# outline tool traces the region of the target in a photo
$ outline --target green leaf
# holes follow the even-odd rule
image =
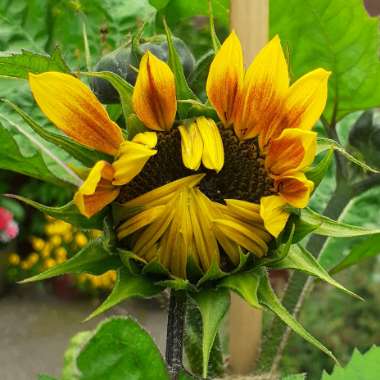
[[[291,71],[296,78],[315,68],[321,67],[333,72],[329,80],[328,102],[325,111],[326,116],[330,121],[335,113],[337,121],[341,119],[347,114],[354,111],[380,106],[380,65],[378,56],[379,24],[378,19],[369,17],[362,1],[354,0],[309,0],[305,1],[293,0],[272,0],[270,6],[270,35],[280,34],[283,46],[289,48],[292,66]]]
[[[117,279],[113,289],[109,296],[106,299],[91,315],[87,317],[85,321],[89,320],[108,310],[114,306],[127,299],[133,297],[138,297],[149,298],[157,294],[162,291],[162,288],[154,285],[152,281],[141,275],[137,275],[133,274],[124,267],[118,270],[117,275]]]
[[[5,195],[10,198],[16,199],[31,206],[48,215],[57,219],[62,220],[75,226],[84,229],[103,229],[103,220],[105,216],[106,210],[103,211],[90,218],[83,216],[79,211],[75,204],[71,201],[63,206],[57,207],[49,207],[24,197],[16,195],[10,194]]]
[[[188,373],[184,372],[186,371],[181,371],[179,375],[179,379],[177,380],[196,380],[199,378],[194,377]]]
[[[49,269],[41,273],[23,280],[19,283],[25,283],[39,281],[65,274],[66,273],[91,273],[97,275],[104,273],[112,269],[117,269],[123,265],[117,255],[111,255],[109,251],[105,249],[102,238],[101,237],[92,241],[72,257],[68,260]]]
[[[150,335],[133,320],[129,318],[117,317],[113,317],[101,323],[87,343],[81,350],[77,358],[76,363],[79,373],[78,380],[90,380],[110,379],[114,380],[141,379],[169,380],[169,376],[164,362],[158,349]]]
[[[30,143],[29,136],[21,135],[13,132],[0,123],[0,139],[1,143],[0,158],[0,168],[16,172],[48,182],[59,185],[68,186],[77,185],[80,183],[78,177],[70,170],[64,169],[62,164],[57,164],[57,157],[51,151],[38,141],[34,139],[34,144]]]
[[[360,236],[371,235],[380,233],[380,229],[368,229],[363,227],[355,226],[335,221],[314,211],[309,208],[305,208],[300,210],[300,219],[305,222],[311,225],[315,225],[316,229],[312,232],[318,235],[336,237],[347,237]]]
[[[330,375],[324,372],[322,376],[322,380],[378,380],[380,371],[380,347],[372,346],[366,353],[362,354],[356,348],[354,351],[350,361],[345,367],[336,366],[333,371]]]
[[[0,55],[0,75],[18,78],[28,79],[29,72],[36,74],[51,71],[66,72],[64,73],[70,72],[70,70],[64,61],[61,54],[60,50],[56,47],[51,56],[34,53],[25,50],[21,50],[21,53],[4,53]]]
[[[305,174],[309,180],[313,181],[314,185],[314,189],[313,190],[314,192],[326,175],[331,164],[333,156],[333,148],[330,148],[324,156],[322,160],[314,167],[310,168]]]
[[[229,308],[230,302],[230,295],[228,290],[224,289],[219,289],[215,290],[211,289],[207,289],[192,295],[201,313],[202,319],[203,335],[202,340],[203,362],[203,377],[206,378],[207,376],[209,359],[211,350],[220,325]]]
[[[337,265],[330,271],[331,275],[337,273],[349,267],[357,264],[364,260],[365,260],[371,257],[377,256],[380,252],[380,234],[372,236],[361,242],[353,246],[353,247],[347,256]]]
[[[106,71],[100,72],[82,72],[81,74],[86,76],[97,77],[108,81],[116,90],[119,94],[125,120],[127,123],[128,116],[133,113],[132,98],[133,90],[133,86],[126,81],[115,73]]]
[[[181,100],[186,99],[192,99],[197,100],[196,96],[190,88],[187,82],[181,62],[178,54],[174,46],[172,34],[164,19],[164,25],[167,39],[168,47],[168,63],[174,74],[176,87],[176,91],[177,99]],[[178,103],[178,110],[181,118],[184,118],[189,108],[190,105]]]
[[[69,345],[65,352],[64,357],[64,363],[62,373],[61,380],[78,380],[79,373],[78,369],[76,365],[76,359],[84,345],[88,342],[92,335],[92,331],[84,331],[77,334],[70,339]]]
[[[158,10],[160,10],[165,7],[166,7],[170,0],[149,0],[149,3]]]
[[[343,291],[356,298],[362,299],[354,293],[348,290],[332,278],[328,273],[318,262],[309,251],[299,245],[293,245],[290,250],[287,256],[282,260],[273,264],[269,264],[270,267],[276,269],[293,269],[301,271],[318,278]]]
[[[320,152],[329,149],[333,149],[337,151],[350,161],[367,171],[374,173],[380,173],[380,171],[376,169],[371,167],[362,161],[357,158],[353,156],[349,153],[341,146],[335,141],[334,140],[322,137],[318,137],[317,139],[318,147],[318,151]]]
[[[202,376],[203,368],[202,335],[202,319],[201,314],[194,301],[189,296],[186,311],[186,322],[184,336],[184,343],[186,354],[189,364],[192,373],[198,376]],[[208,365],[208,375],[210,378],[223,377],[224,371],[224,365],[223,354],[219,334],[216,335],[210,354],[210,359]]]
[[[220,282],[219,287],[227,288],[234,291],[238,294],[251,306],[255,308],[261,309],[257,296],[257,291],[259,286],[260,278],[260,274],[254,271],[239,273],[226,277]]]
[[[319,349],[329,356],[336,362],[339,363],[335,357],[331,352],[309,333],[305,330],[301,324],[289,313],[281,303],[274,292],[270,284],[269,277],[266,275],[262,277],[258,291],[258,293],[260,304],[266,307],[274,313],[286,324],[298,334],[302,337],[307,341]]]
[[[3,102],[7,104],[20,115],[27,124],[40,136],[45,140],[50,142],[66,151],[68,153],[73,157],[88,167],[92,167],[96,162],[103,159],[109,161],[111,157],[78,143],[71,139],[63,135],[56,133],[52,132],[46,128],[42,127],[36,122],[27,114],[14,103],[6,99],[2,99]]]

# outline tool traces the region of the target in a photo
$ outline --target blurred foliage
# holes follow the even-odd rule
[[[380,262],[378,258],[373,258],[341,273],[336,277],[340,282],[365,299],[364,302],[353,302],[345,295],[322,284],[317,285],[312,297],[305,304],[300,316],[301,323],[309,327],[310,331],[328,346],[344,365],[348,362],[355,347],[362,352],[366,351],[373,345],[380,345],[379,317],[380,311],[380,295],[378,291],[380,280]],[[319,380],[323,369],[331,372],[333,364],[329,359],[293,334],[282,362],[283,369],[288,373],[307,372],[310,380]],[[315,302],[316,298],[320,302]]]

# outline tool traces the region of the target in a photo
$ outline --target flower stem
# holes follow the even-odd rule
[[[169,374],[172,380],[177,380],[180,372],[182,368],[183,344],[184,324],[185,320],[187,297],[186,292],[171,290],[167,326],[166,349],[166,360],[168,367]]]

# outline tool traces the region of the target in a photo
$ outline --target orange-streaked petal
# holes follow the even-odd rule
[[[235,100],[241,90],[244,72],[243,63],[243,55],[241,46],[238,38],[233,30],[228,38],[224,42],[211,63],[206,86],[206,91],[209,99],[216,110],[219,118],[226,127],[232,124]]]
[[[286,111],[284,128],[288,127],[309,130],[313,127],[320,117],[326,105],[328,88],[328,79],[331,73],[323,69],[319,68],[304,75],[293,84],[291,86],[287,95],[286,104]]]
[[[284,175],[291,172],[303,170],[313,162],[316,152],[317,143],[316,142],[317,133],[293,128],[289,128],[284,130],[280,136],[270,142],[265,160],[265,166],[270,173],[275,176]]]
[[[289,86],[288,66],[282,49],[279,37],[275,36],[259,53],[255,58],[249,67],[244,78],[244,82],[243,89],[235,108],[235,119],[234,126],[235,132],[239,138],[244,139],[253,138],[263,131],[271,127],[282,114],[283,102]]]
[[[287,202],[280,197],[276,195],[262,197],[260,201],[260,215],[264,222],[264,226],[270,234],[277,238],[286,225],[289,215],[284,209]]]
[[[35,74],[29,73],[29,82],[34,98],[42,111],[52,123],[53,123],[67,135],[76,141],[84,145],[105,153],[112,155],[116,154],[120,145],[123,140],[121,129],[110,119],[105,109],[92,92],[85,84],[71,75],[57,72],[46,72],[41,74]]]
[[[114,200],[115,200],[119,193],[119,188],[112,186],[112,181],[114,173],[114,170],[111,164],[105,161],[98,161],[91,170],[87,178],[78,190],[74,196],[74,202],[82,214],[89,218],[97,213]]]
[[[275,181],[275,185],[279,191],[279,195],[288,203],[293,206],[298,208],[302,208],[306,207],[309,201],[311,193],[314,187],[314,183],[306,178],[305,173],[294,173],[296,174],[281,177]]]
[[[155,132],[145,132],[137,134],[131,141],[125,141],[121,144],[117,158],[113,165],[114,171],[115,169],[113,184],[119,186],[127,184],[129,182],[137,175],[141,172],[149,158],[156,154],[158,150],[153,149],[157,143],[157,136]]]
[[[133,107],[136,114],[147,128],[158,131],[170,130],[175,120],[176,110],[177,105],[176,100],[175,79],[173,73],[167,64],[153,55],[148,50],[142,58],[139,67],[139,71],[133,93]]]

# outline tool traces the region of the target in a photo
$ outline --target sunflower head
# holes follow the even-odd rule
[[[316,133],[311,130],[326,104],[328,72],[322,69],[315,69],[290,85],[287,63],[278,37],[274,37],[261,51],[245,71],[243,64],[242,50],[237,35],[233,31],[216,54],[210,66],[206,86],[208,103],[204,104],[189,89],[174,51],[169,65],[148,51],[141,59],[135,85],[124,84],[128,96],[121,97],[125,109],[131,110],[126,119],[137,118],[142,127],[139,133],[127,138],[118,125],[110,119],[104,108],[86,86],[71,75],[52,72],[30,76],[29,81],[34,96],[41,109],[54,124],[77,142],[107,155],[107,159],[96,162],[74,196],[74,202],[85,217],[91,218],[107,206],[112,204],[113,220],[112,228],[115,232],[117,250],[132,252],[135,258],[149,268],[159,266],[170,277],[199,281],[213,273],[222,276],[240,269],[245,265],[255,265],[275,252],[289,218],[289,208],[306,208],[314,185],[304,174],[316,155]],[[183,99],[184,94],[190,95],[192,99]],[[121,78],[115,88],[120,90]]]

